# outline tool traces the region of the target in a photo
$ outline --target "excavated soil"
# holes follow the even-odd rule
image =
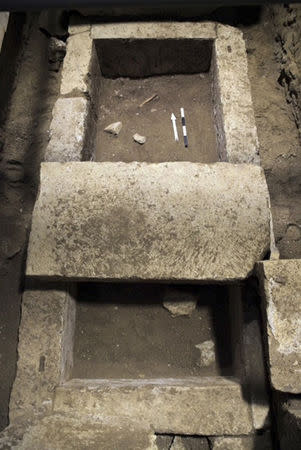
[[[216,140],[216,133],[213,121],[213,111],[211,93],[211,76],[207,73],[188,75],[166,75],[137,79],[126,78],[108,79],[103,79],[101,93],[98,129],[96,143],[96,161],[122,161],[126,162],[137,161],[155,162],[176,161],[188,161],[210,163],[218,160]],[[104,128],[110,124],[121,120],[123,125],[119,136],[114,136],[104,132]],[[184,107],[188,139],[188,149],[184,145],[180,111],[180,107]],[[172,113],[176,115],[179,141],[175,141],[171,118]],[[137,133],[146,137],[146,143],[142,145],[133,141],[133,135]],[[153,100],[140,107],[143,102],[155,95]]]
[[[180,289],[198,302],[196,307],[190,316],[173,316],[170,311],[163,307],[162,301],[168,286],[160,284],[81,284],[77,304],[73,378],[150,378],[222,375],[231,374],[232,355],[230,339],[228,302],[226,289],[221,287],[207,286],[198,287],[182,286]],[[211,350],[209,350],[208,361],[204,364],[208,350],[201,361],[201,352],[196,346],[206,341],[212,341],[215,346],[215,360],[210,361]]]
[[[291,49],[296,59],[291,56],[287,64],[293,67],[300,65],[301,59],[299,55],[300,41],[296,37],[296,29],[301,33],[301,27],[293,21],[288,22],[289,16],[286,6],[281,5],[274,8],[264,9],[260,22],[252,26],[242,28],[244,33],[248,57],[248,66],[256,121],[260,146],[261,163],[264,168],[270,193],[276,243],[282,259],[301,258],[301,163],[300,136],[296,120],[295,105],[287,102],[287,93],[282,80],[283,67],[279,63],[279,53],[281,53],[281,44],[278,39],[280,31],[284,45],[292,40],[291,32],[295,33],[295,47]],[[273,20],[275,13],[278,28],[274,29]],[[294,5],[300,15],[301,5]],[[284,29],[279,29],[279,23],[285,24]]]

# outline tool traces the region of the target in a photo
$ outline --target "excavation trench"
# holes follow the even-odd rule
[[[212,84],[212,76],[210,69],[212,54],[212,40],[151,40],[107,40],[95,40],[101,75],[97,133],[95,147],[96,161],[143,161],[147,162],[186,161],[210,163],[218,160],[217,146],[213,115]],[[105,133],[104,128],[110,124],[121,120],[123,127],[118,137]],[[180,111],[180,107],[184,108],[189,142],[188,149],[184,146]],[[175,141],[171,118],[172,112],[176,116],[179,142]],[[142,145],[133,141],[134,133],[146,136],[146,143]]]
[[[76,323],[75,330],[73,378],[101,378],[171,378],[197,376],[232,375],[232,360],[231,335],[227,288],[220,286],[209,286],[121,283],[116,284],[106,283],[85,283],[79,285],[76,307]]]

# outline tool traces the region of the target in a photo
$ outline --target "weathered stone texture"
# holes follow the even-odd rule
[[[12,391],[10,403],[10,421],[15,422],[18,417],[27,415],[28,418],[49,412],[51,410],[54,388],[66,378],[68,369],[72,363],[73,324],[75,320],[75,304],[65,285],[48,285],[37,283],[28,287],[23,296],[22,305],[22,312],[19,335],[17,374]]]
[[[159,433],[215,435],[228,434],[246,434],[252,431],[252,422],[249,405],[243,398],[240,386],[237,382],[217,377],[218,378],[189,378],[182,380],[171,379],[157,380],[119,380],[72,380],[56,389],[54,404],[54,412],[69,415],[94,418],[101,421],[105,419],[107,423],[135,424],[145,428],[149,427]]]
[[[124,450],[158,450],[155,441],[155,435],[149,430],[144,430],[137,426],[134,427],[129,425],[125,426],[121,423],[111,424],[89,421],[81,419],[68,418],[58,415],[53,415],[42,419],[33,425],[27,428],[22,440],[17,445],[13,447],[16,450],[39,450],[43,449],[52,450]]]
[[[90,81],[89,74],[91,69],[92,59],[92,50],[93,42],[90,36],[90,31],[87,31],[72,35],[68,38],[67,45],[67,52],[64,61],[62,76],[61,87],[60,91],[61,95],[69,95],[76,96],[80,94],[84,94],[90,92]]]
[[[248,71],[245,44],[241,30],[222,25],[217,25],[217,38],[214,42],[214,46],[212,66],[215,116],[217,131],[219,153],[222,161],[228,161],[232,163],[248,163],[259,164],[259,145],[252,101],[250,84],[248,76]]]
[[[59,98],[56,102],[52,112],[53,116],[50,128],[50,141],[46,149],[44,160],[47,161],[63,162],[72,161],[80,161],[84,159],[89,159],[85,148],[84,150],[85,138],[85,129],[87,125],[88,109],[88,101],[84,98],[77,97],[79,98]]]
[[[194,39],[215,39],[216,35],[216,23],[210,22],[204,22],[200,23],[196,22],[131,22],[127,23],[105,23],[92,25],[91,34],[92,39],[165,39]]]
[[[244,279],[250,274],[256,261],[261,260],[269,248],[269,222],[268,193],[262,169],[255,166],[223,164],[204,165],[183,162],[155,164],[137,163],[96,163],[42,164],[40,193],[34,209],[27,263],[27,274],[33,276],[82,279],[94,279],[229,280]]]
[[[265,261],[259,264],[259,271],[261,283],[263,291],[264,305],[266,317],[266,328],[268,339],[268,343],[270,374],[272,384],[275,389],[285,392],[297,393],[301,393],[301,260],[281,260],[277,261]]]

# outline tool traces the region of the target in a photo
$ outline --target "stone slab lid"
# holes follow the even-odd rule
[[[153,164],[141,163],[112,163],[74,162],[70,163],[43,163],[41,169],[40,191],[34,208],[27,260],[27,275],[37,277],[48,277],[58,279],[89,280],[173,280],[200,281],[228,281],[244,279],[252,272],[255,263],[263,258],[269,249],[270,241],[270,222],[269,197],[264,174],[261,168],[253,165],[217,163],[211,165],[183,162]]]

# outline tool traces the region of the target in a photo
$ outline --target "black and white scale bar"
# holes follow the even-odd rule
[[[181,112],[182,128],[183,132],[184,142],[185,147],[188,147],[188,141],[186,125],[185,119],[184,108],[180,108]]]

